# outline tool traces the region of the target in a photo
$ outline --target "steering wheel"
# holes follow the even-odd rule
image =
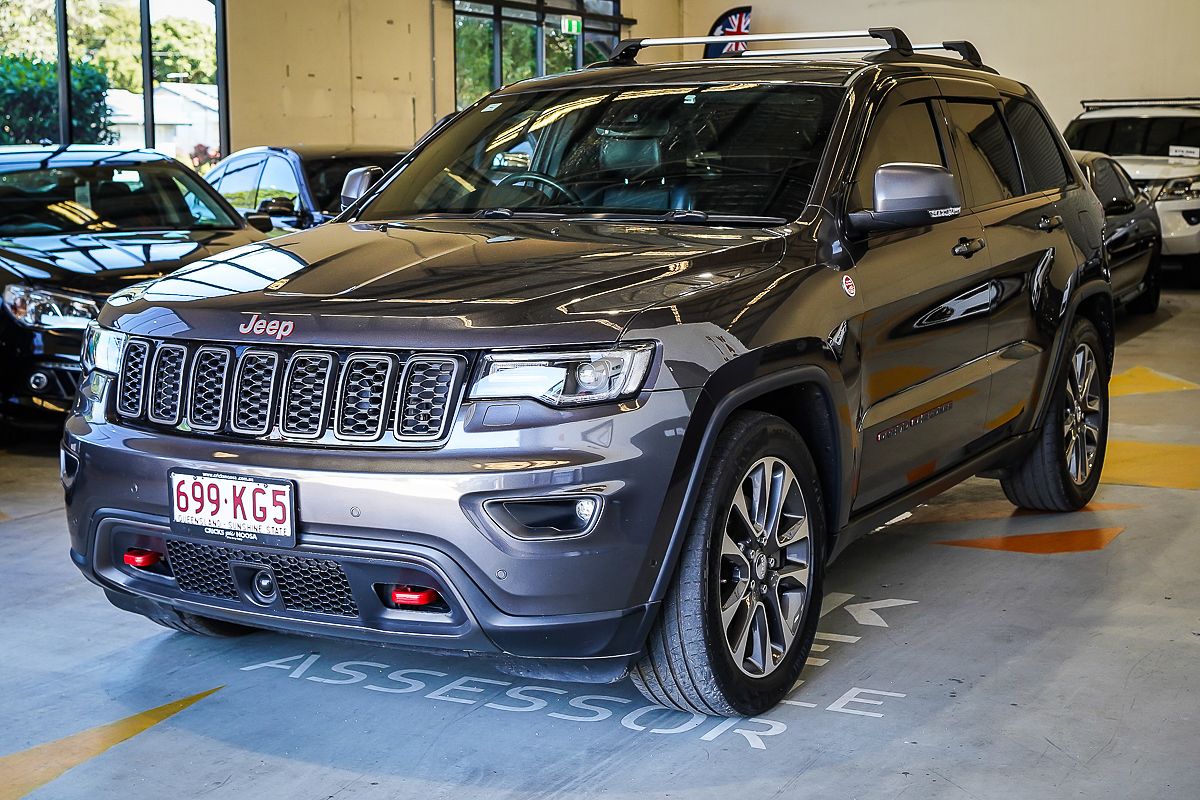
[[[511,174],[498,181],[498,186],[506,186],[523,181],[530,181],[540,183],[550,187],[560,193],[573,203],[577,205],[583,205],[582,199],[578,194],[561,183],[553,177],[537,172],[528,171]]]

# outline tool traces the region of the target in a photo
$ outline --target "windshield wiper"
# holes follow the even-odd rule
[[[644,214],[620,212],[603,212],[572,216],[573,219],[582,219],[619,222],[657,222],[669,224],[721,225],[744,225],[758,227],[772,227],[787,224],[788,220],[784,217],[711,213],[700,210],[675,209],[662,214]]]
[[[535,211],[514,211],[513,209],[505,207],[492,208],[482,209],[472,214],[473,217],[485,219],[537,218],[552,218],[556,219],[566,216],[561,212]]]

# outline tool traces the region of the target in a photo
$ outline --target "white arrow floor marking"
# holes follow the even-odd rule
[[[845,606],[845,610],[850,613],[858,624],[880,627],[889,627],[880,615],[873,609],[878,609],[915,604],[920,601],[897,599],[887,599],[855,604]]]

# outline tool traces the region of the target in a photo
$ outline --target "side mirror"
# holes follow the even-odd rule
[[[253,212],[245,214],[245,218],[249,226],[263,233],[268,233],[272,232],[274,226],[270,216],[264,213],[256,213]]]
[[[876,171],[874,177],[875,210],[853,211],[849,216],[850,227],[859,232],[900,229],[925,226],[956,217],[961,213],[962,198],[953,174],[941,166],[929,164],[894,163],[881,165]]]
[[[1133,201],[1123,198],[1115,198],[1105,205],[1104,210],[1105,215],[1110,217],[1117,216],[1122,216],[1133,213],[1136,209],[1136,205]]]
[[[290,198],[282,196],[267,198],[261,201],[258,208],[258,213],[274,217],[290,217],[296,215],[295,202]]]
[[[341,205],[343,211],[367,193],[384,174],[384,170],[376,166],[368,166],[354,169],[348,172],[344,180],[341,192]]]

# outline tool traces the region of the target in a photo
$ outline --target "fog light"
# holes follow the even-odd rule
[[[28,382],[30,389],[36,392],[42,392],[50,385],[50,378],[45,372],[37,371],[30,375]]]
[[[391,600],[394,605],[402,607],[423,607],[435,604],[440,601],[440,596],[436,590],[430,588],[411,586],[397,586],[391,590]]]
[[[589,526],[596,511],[598,505],[596,499],[591,497],[578,499],[575,504],[575,514],[580,523],[581,527],[585,528]]]

